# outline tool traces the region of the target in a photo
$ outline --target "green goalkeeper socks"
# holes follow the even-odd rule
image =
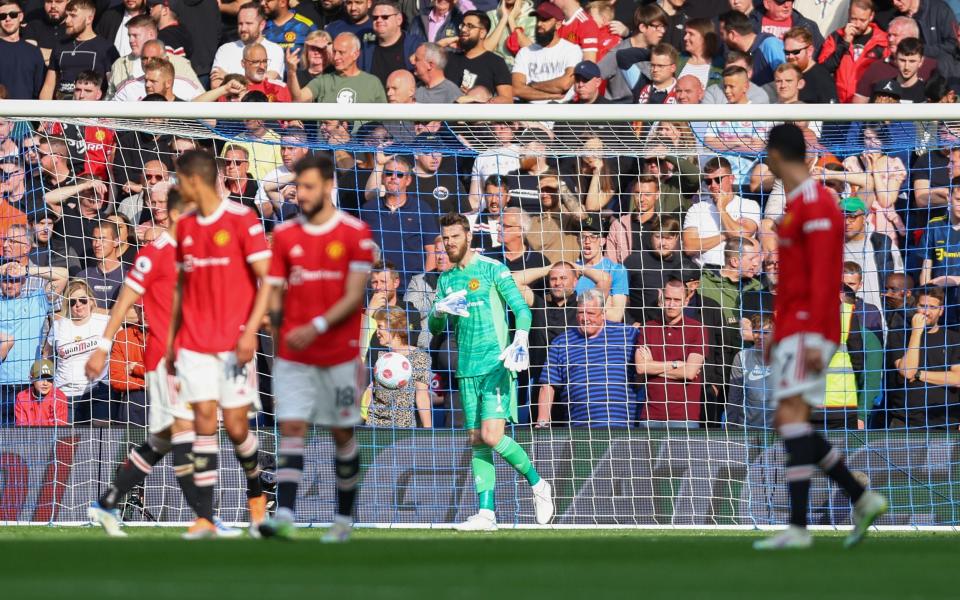
[[[508,436],[504,435],[493,449],[499,454],[522,475],[525,476],[530,485],[536,485],[541,479],[530,459],[528,455],[518,443]]]
[[[485,509],[493,511],[495,509],[494,492],[496,477],[492,449],[484,444],[473,446],[472,466],[476,490],[478,495],[479,509]]]

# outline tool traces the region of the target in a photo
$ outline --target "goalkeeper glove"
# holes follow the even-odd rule
[[[513,372],[519,372],[527,369],[529,365],[528,332],[519,330],[515,332],[514,340],[512,344],[505,348],[499,357],[503,362],[504,367]]]
[[[467,308],[468,304],[466,298],[467,292],[464,290],[453,293],[438,301],[434,304],[433,311],[435,315],[442,313],[463,317],[469,317],[470,314]]]

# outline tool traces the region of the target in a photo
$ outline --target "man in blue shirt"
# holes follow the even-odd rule
[[[289,0],[263,0],[262,5],[269,20],[263,33],[264,37],[285,49],[292,48],[301,48],[306,40],[306,36],[317,27],[312,20],[290,9]]]
[[[920,285],[933,285],[945,288],[946,295],[944,325],[953,328],[960,325],[960,266],[960,176],[952,178],[950,185],[951,191],[947,214],[930,219],[920,245],[925,254],[920,279]]]
[[[13,408],[16,394],[31,382],[30,371],[33,362],[39,357],[50,308],[45,287],[27,284],[26,271],[19,262],[9,261],[0,266],[0,335],[5,339],[13,338],[13,345],[0,360],[0,426],[13,425]]]
[[[636,418],[638,386],[634,382],[637,329],[604,319],[605,295],[597,289],[591,289],[578,296],[577,318],[578,324],[555,338],[549,346],[546,364],[539,379],[541,385],[538,401],[537,428],[549,427],[551,423],[551,411],[559,392],[559,401],[566,403],[571,426],[606,427],[628,427]]]
[[[607,258],[604,253],[605,239],[605,225],[599,214],[593,214],[585,217],[581,222],[581,234],[580,239],[583,259],[576,264],[579,277],[575,289],[578,295],[588,290],[596,288],[604,294],[609,296],[606,309],[606,318],[611,321],[622,322],[629,293],[629,280],[627,271],[622,265]]]

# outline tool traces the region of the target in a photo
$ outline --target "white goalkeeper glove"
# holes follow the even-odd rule
[[[468,303],[466,299],[467,293],[464,289],[460,291],[455,292],[436,302],[435,303],[433,309],[434,314],[444,313],[456,316],[465,317],[469,317],[470,314],[467,308]]]
[[[506,347],[498,358],[503,361],[504,367],[513,372],[519,372],[528,369],[529,365],[528,332],[519,330],[515,332],[513,341],[507,348]]]

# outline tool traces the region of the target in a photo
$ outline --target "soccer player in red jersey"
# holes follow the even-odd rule
[[[266,313],[266,299],[258,300],[257,284],[268,274],[270,253],[261,223],[253,210],[219,195],[216,160],[212,155],[201,151],[188,151],[178,159],[176,170],[181,195],[196,208],[183,215],[177,225],[176,257],[179,269],[177,290],[174,299],[166,355],[167,369],[176,371],[181,400],[191,405],[196,436],[193,447],[198,519],[185,535],[187,539],[215,537],[217,533],[213,517],[213,497],[218,478],[218,405],[221,410],[225,431],[234,445],[237,458],[246,476],[251,536],[259,537],[258,525],[265,519],[266,503],[259,476],[258,439],[249,429],[248,412],[258,404],[255,366],[253,362],[257,345],[257,332]]]
[[[853,503],[854,529],[844,543],[849,547],[859,542],[873,522],[886,511],[887,501],[880,494],[865,489],[848,470],[839,452],[810,425],[811,406],[823,406],[826,387],[826,369],[840,341],[840,294],[842,274],[844,222],[834,192],[811,179],[806,162],[806,145],[802,131],[792,123],[773,127],[769,135],[766,160],[771,172],[783,182],[786,198],[785,212],[778,225],[779,276],[774,318],[774,345],[772,351],[772,375],[774,379],[775,424],[783,441],[787,456],[785,473],[791,504],[790,527],[772,537],[755,542],[754,547],[760,550],[809,547],[813,541],[806,527],[810,480],[817,465],[847,493]]]
[[[297,488],[303,472],[305,436],[310,423],[330,428],[336,447],[337,514],[330,530],[321,538],[326,542],[346,542],[351,531],[360,459],[352,428],[360,423],[359,390],[359,354],[363,303],[368,278],[374,258],[372,237],[366,223],[338,210],[331,200],[335,169],[329,156],[306,156],[295,165],[297,197],[304,215],[275,228],[268,291],[271,320],[277,336],[277,352],[273,371],[277,418],[281,435],[277,466],[277,499],[279,507],[274,517],[259,527],[264,536],[288,537],[293,533]]]
[[[116,507],[120,500],[151,473],[153,467],[172,449],[175,474],[188,505],[196,510],[196,489],[193,482],[192,446],[194,441],[193,414],[178,398],[163,362],[167,341],[174,289],[176,285],[175,224],[184,208],[180,195],[171,191],[167,197],[167,208],[171,227],[139,252],[119,294],[98,347],[91,355],[85,367],[87,377],[93,380],[104,370],[114,339],[131,308],[142,299],[143,311],[148,326],[144,360],[146,369],[145,379],[149,396],[149,436],[143,444],[129,452],[128,458],[119,468],[112,484],[88,510],[90,521],[101,525],[111,537],[124,537]],[[221,527],[221,535],[238,535],[240,531]]]

